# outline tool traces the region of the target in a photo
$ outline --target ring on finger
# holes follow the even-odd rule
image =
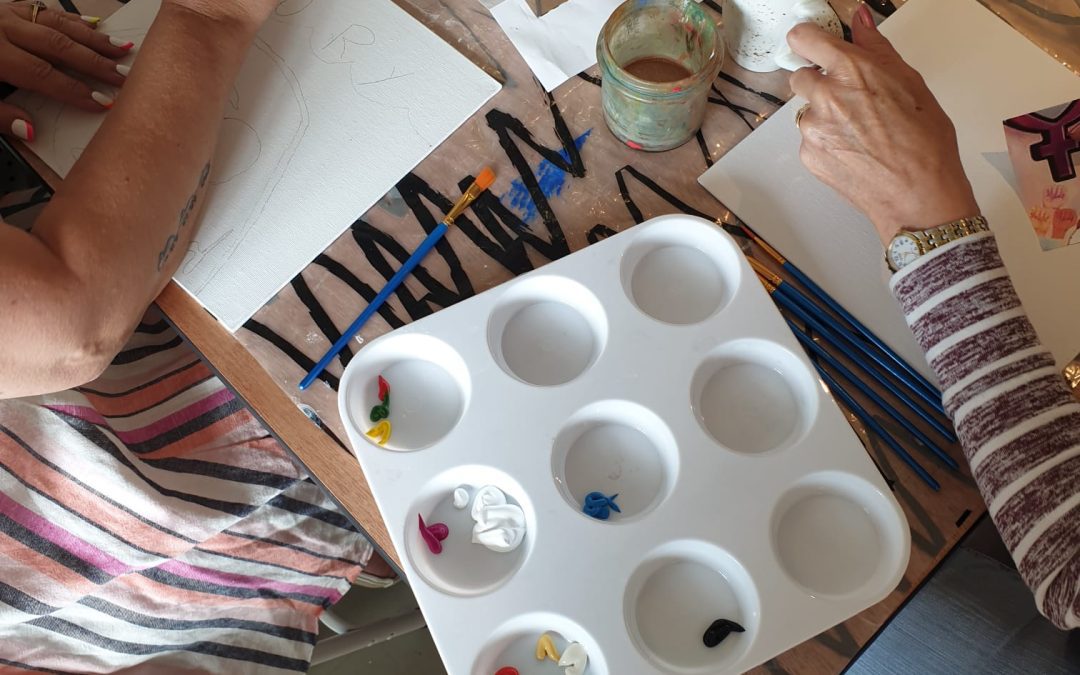
[[[801,130],[801,124],[803,117],[810,108],[812,106],[808,103],[800,107],[795,114],[794,121],[796,127]]]
[[[37,23],[38,16],[41,10],[48,9],[44,2],[38,0],[31,3],[31,14],[30,19],[31,23]]]

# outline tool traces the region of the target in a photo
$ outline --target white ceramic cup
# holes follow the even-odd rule
[[[839,19],[826,0],[723,0],[723,19],[725,43],[734,60],[742,67],[755,72],[770,72],[781,68],[793,70],[813,64],[792,52],[786,41],[787,32],[798,23],[809,22],[817,23],[837,36],[843,36],[843,31]]]

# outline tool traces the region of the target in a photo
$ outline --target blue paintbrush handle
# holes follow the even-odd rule
[[[443,221],[431,232],[351,325],[345,331],[329,350],[298,385],[302,391],[308,387],[377,311],[445,234],[449,226]]]
[[[817,366],[818,373],[832,393],[844,403],[862,422],[869,430],[879,436],[893,451],[904,462],[926,483],[935,491],[940,491],[940,484],[894,439],[874,420],[872,416],[853,399],[821,366]]]
[[[935,407],[940,406],[941,394],[935,387],[902,358],[891,349],[878,337],[814,282],[790,261],[786,261],[782,266],[817,298],[840,316],[847,322],[859,333],[884,353],[930,394],[936,397],[939,402]]]
[[[951,469],[959,469],[958,463],[954,460],[906,418],[890,405],[846,367],[833,357],[820,345],[804,333],[792,322],[788,320],[789,327],[801,343],[868,398],[901,426],[918,441],[927,448]]]
[[[893,376],[933,410],[945,415],[940,394],[929,393],[916,381],[911,379],[907,371],[898,368],[894,360],[887,359],[840,323],[824,312],[806,296],[795,287],[787,283],[783,283],[778,286],[778,290],[786,294],[806,311],[812,314],[821,316],[846,342]]]
[[[871,365],[854,354],[849,353],[848,357],[890,393],[902,402],[932,428],[950,442],[955,443],[957,439],[954,434],[913,400],[902,390]],[[775,300],[792,314],[818,333],[835,347],[844,350],[849,343],[831,327],[809,313],[796,301],[790,296],[780,290],[784,288],[783,283],[773,296]]]

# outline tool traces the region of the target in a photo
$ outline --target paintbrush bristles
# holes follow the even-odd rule
[[[486,190],[492,185],[495,179],[495,175],[490,167],[485,167],[479,174],[474,183],[480,190]]]
[[[782,265],[786,263],[786,259],[775,249],[747,226],[743,225],[743,229],[759,247],[763,249],[765,253],[775,260],[778,264]]]
[[[782,278],[770,270],[758,261],[752,258],[746,258],[756,273],[763,279],[767,279],[774,285],[778,285],[783,282]]]
[[[494,172],[486,166],[480,173],[480,174],[458,200],[447,214],[443,221],[446,225],[451,225],[457,217],[467,209],[476,198],[494,182],[495,176]]]
[[[759,273],[758,272],[758,278],[769,294],[771,295],[775,293],[777,289],[771,282]]]

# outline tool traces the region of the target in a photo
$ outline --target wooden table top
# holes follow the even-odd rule
[[[399,4],[504,84],[502,90],[348,230],[233,336],[174,283],[157,300],[164,313],[389,558],[400,563],[360,467],[348,449],[337,410],[336,387],[344,366],[366,341],[655,216],[681,211],[728,223],[735,218],[696,182],[697,177],[790,97],[786,73],[753,74],[728,59],[710,97],[711,106],[702,131],[685,146],[659,155],[636,152],[619,143],[606,129],[601,113],[599,80],[595,67],[547,94],[478,0],[396,0]],[[912,533],[911,558],[903,581],[884,601],[754,670],[763,673],[826,673],[842,671],[986,510],[968,472],[951,473],[935,464],[933,472],[943,485],[939,493],[932,492],[877,439],[852,422],[906,513]],[[419,269],[310,389],[301,393],[295,385],[440,219],[471,176],[489,164],[499,176],[491,191],[466,213]],[[1080,64],[1080,41],[1073,40],[1080,16],[1073,0],[982,0],[986,5],[1076,71]],[[106,16],[120,5],[114,0],[76,0],[81,12]],[[832,0],[844,24],[850,23],[856,0]],[[900,438],[908,438],[887,419],[881,422]],[[961,449],[952,446],[949,453],[962,462]],[[41,170],[51,184],[59,181],[46,169]],[[718,13],[719,2],[704,3]]]

